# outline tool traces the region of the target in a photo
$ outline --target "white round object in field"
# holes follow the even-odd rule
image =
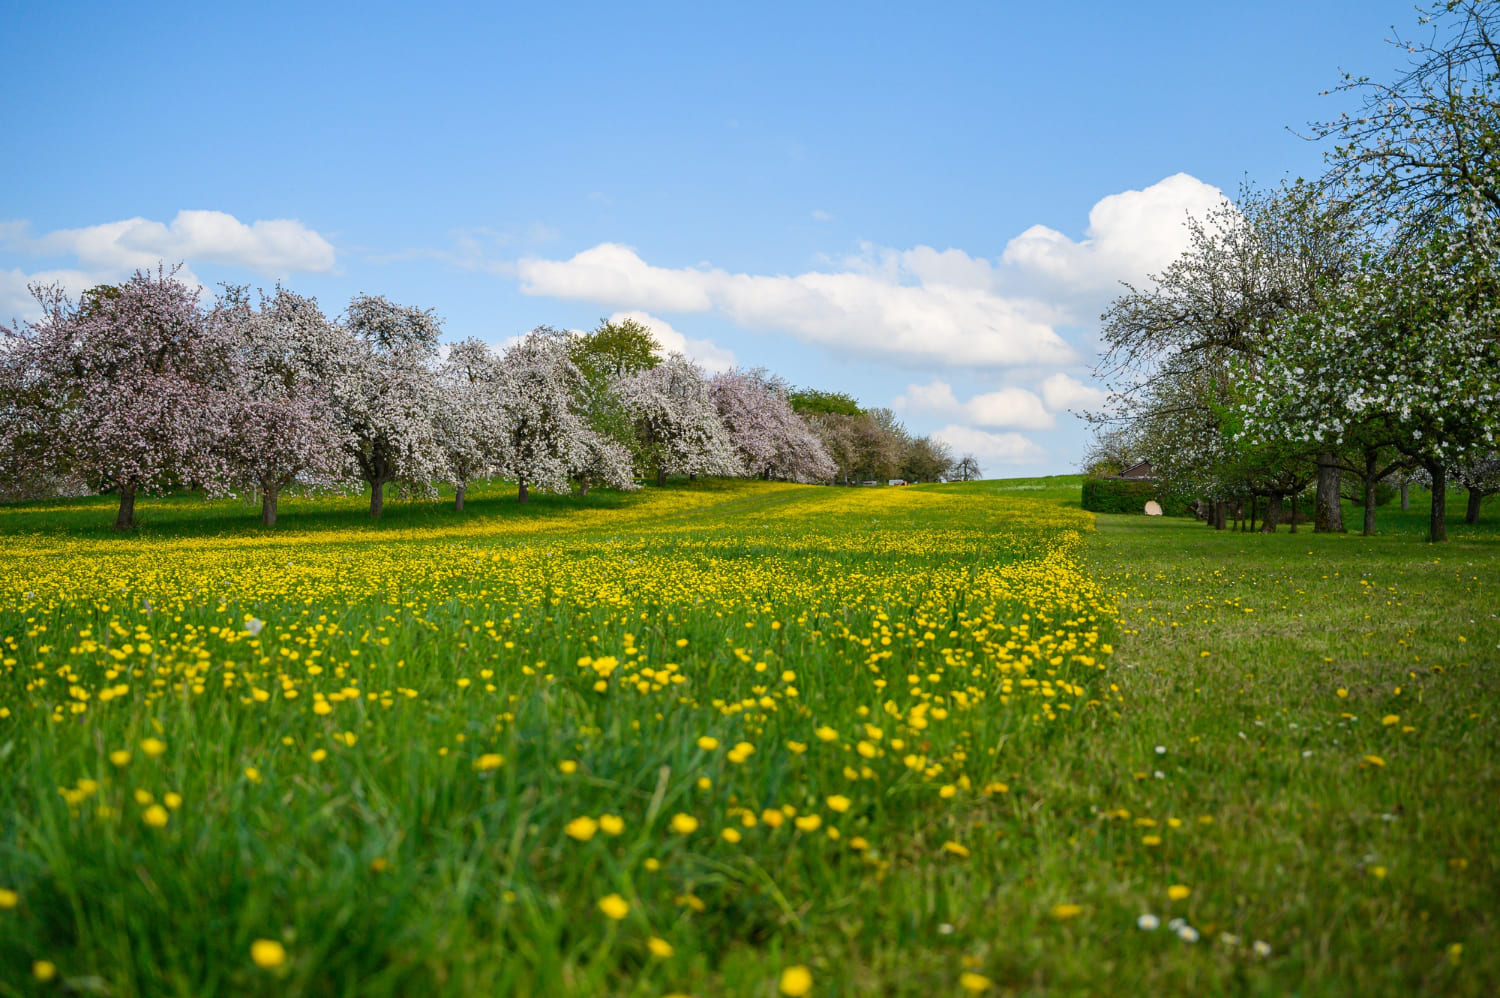
[[[1163,511],[1160,505],[1156,501],[1152,500],[1146,503],[1144,507],[1145,514],[1149,516],[1159,516],[1163,515]]]

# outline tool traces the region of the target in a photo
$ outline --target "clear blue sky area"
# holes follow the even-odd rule
[[[0,18],[7,77],[0,126],[8,145],[0,194],[0,316],[27,316],[26,282],[58,279],[76,290],[162,258],[201,282],[287,283],[337,311],[360,290],[438,309],[451,340],[475,335],[498,345],[540,323],[588,329],[603,316],[633,312],[706,366],[765,365],[795,383],[851,392],[868,405],[894,405],[911,428],[977,453],[990,475],[1073,471],[1088,433],[1069,411],[1094,403],[1097,316],[1122,279],[1139,280],[1181,250],[1182,218],[1242,184],[1318,173],[1323,149],[1289,131],[1353,106],[1349,96],[1320,96],[1346,69],[1388,79],[1401,64],[1389,27],[1418,31],[1410,3],[827,4],[225,5],[10,4]]]

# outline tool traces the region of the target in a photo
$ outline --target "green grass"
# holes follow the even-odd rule
[[[1381,536],[1219,533],[1188,520],[1084,515],[1076,476],[892,489],[825,489],[718,481],[517,506],[503,484],[478,491],[465,515],[425,502],[395,503],[372,525],[358,497],[287,501],[277,530],[259,529],[254,506],[181,497],[143,504],[140,536],[115,537],[108,500],[0,507],[0,889],[16,891],[16,907],[0,910],[0,993],[220,994],[774,994],[785,967],[809,967],[816,995],[962,994],[962,974],[981,974],[990,994],[1492,994],[1498,990],[1499,796],[1500,541],[1492,518],[1472,528],[1453,518],[1448,545],[1425,545],[1425,511],[1381,508]],[[623,833],[570,838],[570,821],[621,816]],[[286,962],[265,970],[250,960],[255,939],[281,942]],[[160,829],[142,819],[171,792],[184,797]],[[618,922],[597,907],[611,893],[630,903]],[[1184,917],[1201,937],[1186,943],[1165,924]],[[699,822],[688,835],[672,830],[678,813]],[[34,961],[55,963],[54,979],[36,979]]]

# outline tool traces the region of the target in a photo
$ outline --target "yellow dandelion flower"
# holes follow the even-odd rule
[[[841,795],[833,795],[826,798],[826,803],[829,808],[836,812],[843,813],[847,812],[851,805],[851,801],[848,797]]]
[[[1076,917],[1082,913],[1084,909],[1082,905],[1071,903],[1060,903],[1054,905],[1051,910],[1051,913],[1054,918],[1060,920],[1066,920]]]
[[[500,768],[504,762],[503,756],[497,753],[486,753],[479,756],[474,763],[474,769],[481,772],[494,770]]]
[[[607,917],[617,921],[625,918],[629,911],[630,907],[629,903],[617,893],[612,893],[599,900],[598,905],[599,910]]]
[[[716,750],[720,743],[717,738],[710,736],[702,736],[697,739],[697,744],[699,748],[705,751],[711,751]]]
[[[34,978],[40,982],[47,982],[52,980],[56,975],[57,969],[54,963],[44,960],[38,960],[33,962],[32,969]]]
[[[805,966],[797,965],[785,969],[780,976],[779,985],[780,993],[788,998],[800,998],[811,993],[813,982],[811,973]]]
[[[983,992],[992,986],[992,980],[985,976],[971,971],[966,971],[960,975],[959,984],[964,990],[975,994]]]
[[[7,910],[14,909],[19,904],[19,893],[12,889],[8,889],[0,888],[0,910]]]
[[[674,952],[674,947],[667,941],[658,937],[652,937],[647,940],[647,946],[651,953],[655,956],[663,959],[671,957]]]
[[[689,835],[696,831],[699,826],[698,819],[685,813],[678,813],[671,819],[670,826],[674,833],[685,836]]]
[[[150,827],[159,828],[163,827],[169,822],[169,814],[166,808],[158,804],[153,804],[146,808],[142,815],[142,821]]]
[[[140,742],[140,750],[149,758],[156,758],[162,755],[167,750],[167,745],[163,740],[153,737],[149,737]]]
[[[267,970],[272,970],[280,967],[286,962],[286,952],[283,944],[278,941],[269,939],[257,939],[252,943],[250,952],[252,961],[257,967]]]
[[[122,768],[128,765],[132,759],[132,755],[130,751],[125,749],[119,749],[109,753],[109,759],[112,764],[118,768]]]
[[[592,839],[599,828],[599,822],[590,816],[581,816],[569,821],[565,827],[565,833],[570,837],[581,842],[586,842]]]
[[[949,840],[945,842],[942,847],[942,851],[956,856],[962,858],[967,858],[970,854],[970,850],[958,842]]]
[[[1190,886],[1179,884],[1174,884],[1167,887],[1167,895],[1169,899],[1174,901],[1183,900],[1190,896],[1192,892]]]
[[[598,821],[600,830],[609,836],[616,836],[622,834],[625,828],[625,821],[619,816],[611,814],[605,814],[600,816]]]

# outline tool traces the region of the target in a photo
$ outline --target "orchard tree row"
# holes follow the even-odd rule
[[[380,517],[387,485],[434,493],[437,483],[451,483],[461,511],[470,482],[497,477],[515,479],[521,503],[535,490],[634,489],[638,477],[664,483],[669,475],[749,476],[805,482],[905,474],[930,480],[947,476],[955,463],[939,441],[911,438],[887,410],[862,411],[847,395],[792,391],[784,381],[762,369],[725,371],[710,378],[680,353],[665,357],[647,329],[627,319],[581,334],[539,326],[499,354],[477,338],[443,346],[435,313],[366,294],[353,299],[338,322],[325,315],[316,301],[279,286],[269,295],[231,286],[206,304],[199,292],[160,267],[117,286],[94,287],[75,302],[57,287],[36,287],[43,317],[7,330],[0,348],[0,492],[37,495],[68,481],[119,496],[118,529],[132,529],[137,496],[191,487],[211,494],[258,492],[265,526],[275,525],[279,495],[291,487],[368,486],[371,516]]]
[[[1364,533],[1374,533],[1377,500],[1387,483],[1418,478],[1432,490],[1429,539],[1444,540],[1446,493],[1450,484],[1469,489],[1469,520],[1478,519],[1482,498],[1500,489],[1500,107],[1493,88],[1500,77],[1500,11],[1494,3],[1465,0],[1422,12],[1420,39],[1396,39],[1410,57],[1409,69],[1391,84],[1347,76],[1338,91],[1360,98],[1360,109],[1314,127],[1312,137],[1330,142],[1327,173],[1318,180],[1287,182],[1272,190],[1249,189],[1208,217],[1189,221],[1190,244],[1184,255],[1142,288],[1128,287],[1103,316],[1106,353],[1099,372],[1114,388],[1086,467],[1146,459],[1168,484],[1211,503],[1213,524],[1223,529],[1227,510],[1255,503],[1265,510],[1265,529],[1274,531],[1287,500],[1315,490],[1315,530],[1342,530],[1340,498],[1345,486],[1364,503]]]

